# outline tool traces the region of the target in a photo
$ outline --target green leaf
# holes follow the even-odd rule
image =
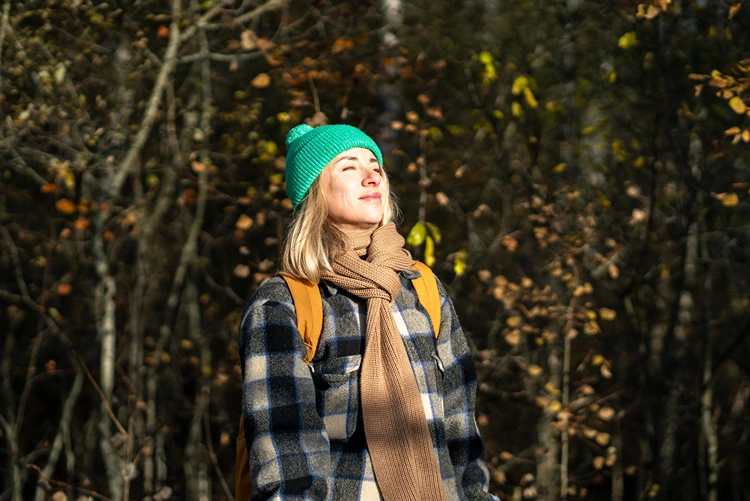
[[[433,239],[429,236],[426,237],[425,252],[425,264],[431,267],[435,264],[434,249],[434,244]]]
[[[408,244],[412,246],[417,247],[421,245],[425,242],[426,234],[426,228],[424,224],[419,222],[413,226],[408,235],[406,240]]]
[[[439,229],[435,224],[427,222],[426,225],[430,232],[430,233],[436,244],[440,244],[441,242],[441,233]]]

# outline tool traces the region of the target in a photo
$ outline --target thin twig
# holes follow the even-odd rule
[[[23,277],[23,269],[18,252],[18,250],[9,231],[4,226],[0,225],[0,232],[9,250],[11,257],[18,287],[25,298],[30,297],[28,288]]]
[[[238,25],[241,24],[245,24],[259,17],[267,12],[278,10],[287,4],[290,0],[271,0],[266,3],[249,12],[246,13],[232,20],[232,24]],[[225,23],[212,23],[210,24],[206,24],[198,27],[204,27],[208,30],[214,30],[222,28],[226,26]]]
[[[218,462],[218,460],[213,447],[210,429],[209,415],[208,411],[203,413],[204,419],[205,435],[208,452],[225,495],[229,501],[235,501],[235,499],[231,492],[230,488],[227,484]]]
[[[111,499],[95,491],[93,491],[77,486],[69,484],[64,482],[53,480],[44,476],[41,469],[37,466],[33,464],[27,464],[26,467],[33,470],[37,472],[42,480],[52,485],[65,489],[74,489],[85,495],[91,496],[104,501],[112,501]]]
[[[74,350],[73,353],[77,358],[92,385],[93,385],[109,415],[120,432],[127,438],[128,434],[114,414],[110,405],[101,389],[94,379],[87,367],[84,360],[81,355]]]
[[[314,107],[316,111],[316,113],[320,113],[321,111],[319,98],[316,86],[313,79],[312,78],[308,72],[308,81],[313,95]]]
[[[221,62],[242,61],[252,60],[263,56],[263,52],[258,51],[250,53],[234,54],[210,53],[205,57],[201,52],[182,57],[178,61],[179,64],[191,63],[203,60],[203,59],[207,58],[213,61]]]
[[[50,478],[54,472],[62,450],[63,446],[65,430],[70,428],[70,424],[74,408],[82,389],[83,381],[83,375],[79,370],[69,394],[64,403],[58,431],[53,441],[48,458],[47,463],[42,471],[42,478]],[[44,501],[46,494],[46,490],[40,485],[38,485],[35,497],[35,501]]]

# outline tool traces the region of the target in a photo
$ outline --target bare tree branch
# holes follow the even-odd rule
[[[27,464],[26,467],[35,471],[39,474],[41,479],[47,482],[52,485],[65,489],[73,489],[78,491],[82,494],[106,501],[112,501],[111,499],[95,491],[90,490],[82,487],[72,485],[64,482],[52,480],[52,479],[44,477],[42,474],[42,470],[37,466],[33,464]]]
[[[87,367],[84,360],[75,350],[74,353],[87,377],[100,397],[112,421],[124,436],[128,435],[127,431],[123,427],[115,415],[104,394],[99,386],[94,379]]]
[[[21,477],[20,470],[17,459],[18,451],[18,446],[16,434],[13,425],[12,427],[0,413],[0,426],[3,430],[9,446],[9,452],[11,457],[12,469],[12,475],[11,479],[13,491],[12,501],[22,501]]]
[[[13,265],[17,284],[24,298],[29,297],[29,291],[23,276],[23,269],[18,252],[18,250],[9,231],[4,226],[0,225],[0,231],[9,251]]]
[[[111,198],[119,196],[123,183],[132,170],[147,140],[156,119],[164,90],[175,67],[177,60],[176,56],[180,43],[180,36],[179,25],[181,18],[181,5],[179,0],[172,0],[172,22],[170,26],[170,38],[165,53],[164,62],[159,72],[135,140],[116,173],[109,191]]]
[[[191,63],[203,60],[207,57],[210,60],[219,62],[244,61],[255,59],[262,57],[263,53],[259,51],[254,52],[239,54],[232,54],[210,53],[206,57],[201,53],[192,54],[181,58],[178,61],[179,64]]]
[[[64,403],[58,432],[53,442],[46,465],[43,469],[41,475],[44,478],[49,478],[53,475],[63,447],[65,430],[69,429],[74,407],[82,390],[83,382],[83,372],[79,371],[74,380],[73,385]],[[44,501],[48,491],[38,484],[35,497],[35,501]]]

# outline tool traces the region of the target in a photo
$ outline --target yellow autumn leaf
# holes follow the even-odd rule
[[[553,383],[549,382],[545,384],[544,389],[547,393],[553,396],[559,395],[561,393],[559,389],[557,389]]]
[[[455,258],[454,265],[454,271],[457,276],[461,276],[466,270],[466,256],[465,252],[460,252],[458,256]]]
[[[247,230],[252,226],[254,222],[252,218],[251,218],[245,214],[241,214],[236,222],[236,228],[243,231]]]
[[[513,346],[517,346],[520,342],[521,339],[520,330],[516,329],[504,335],[505,340],[509,345]]]
[[[583,435],[588,439],[592,439],[596,436],[598,432],[594,429],[589,427],[583,426],[582,431]]]
[[[554,173],[560,173],[564,171],[566,169],[567,165],[565,162],[561,162],[554,167],[553,170]]]
[[[612,264],[608,266],[608,271],[612,279],[617,279],[619,275],[619,269],[616,265]]]
[[[529,87],[525,87],[523,90],[524,96],[526,100],[526,101],[531,108],[534,109],[538,108],[538,102],[535,97],[533,93]]]
[[[265,88],[269,86],[271,82],[270,76],[266,73],[260,73],[251,80],[251,85],[256,88]]]
[[[639,4],[637,8],[637,13],[635,17],[648,19],[652,19],[658,15],[661,11],[654,5],[650,5],[649,4],[647,8],[644,4]]]
[[[597,434],[595,440],[600,446],[605,446],[609,443],[611,438],[610,434],[603,432]]]
[[[600,329],[598,323],[595,321],[589,321],[591,322],[587,322],[584,326],[584,334],[589,335],[595,335],[599,333]]]
[[[591,362],[592,366],[598,366],[602,364],[605,360],[603,356],[599,354],[598,354],[593,357]]]
[[[615,311],[608,308],[601,308],[599,313],[602,320],[614,320],[616,317],[616,313]]]
[[[722,203],[725,207],[735,207],[739,202],[739,198],[737,194],[735,193],[729,193],[724,196],[720,198],[720,199]]]
[[[523,110],[521,106],[518,102],[513,102],[511,106],[511,111],[513,116],[515,117],[519,117],[523,115]]]
[[[589,135],[593,133],[596,129],[597,128],[596,125],[589,125],[582,130],[582,134],[585,135]]]
[[[528,78],[525,76],[521,76],[516,78],[512,85],[512,95],[520,95],[524,90],[524,89],[528,88],[529,82]]]
[[[641,168],[643,167],[645,163],[645,159],[643,156],[639,156],[633,163],[633,166],[636,168]]]
[[[610,421],[615,416],[615,412],[613,408],[606,406],[608,407],[603,407],[599,410],[598,415],[599,418],[606,422]]]
[[[548,407],[549,411],[553,412],[557,412],[561,410],[562,408],[562,404],[557,400],[552,400],[548,405]]]
[[[601,456],[597,456],[593,459],[592,463],[596,471],[597,470],[601,470],[604,466],[605,462],[605,458]]]
[[[543,370],[541,367],[535,364],[531,364],[527,369],[528,372],[531,376],[536,377],[542,374]]]
[[[509,317],[506,321],[506,323],[509,327],[514,328],[518,327],[521,323],[522,320],[520,316],[511,316],[513,317]]]
[[[635,32],[631,31],[624,34],[618,40],[618,47],[626,50],[632,48],[637,45],[637,36]]]
[[[740,97],[736,96],[729,100],[729,105],[735,113],[739,114],[743,114],[747,111],[747,107],[744,101]]]

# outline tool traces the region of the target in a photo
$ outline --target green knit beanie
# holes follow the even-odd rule
[[[328,163],[341,153],[352,148],[361,147],[368,149],[374,153],[379,163],[383,164],[382,154],[376,143],[362,131],[352,126],[340,124],[321,126],[314,128],[306,124],[301,124],[290,130],[286,138],[288,149],[286,160],[286,191],[295,209],[303,200],[313,182]]]

